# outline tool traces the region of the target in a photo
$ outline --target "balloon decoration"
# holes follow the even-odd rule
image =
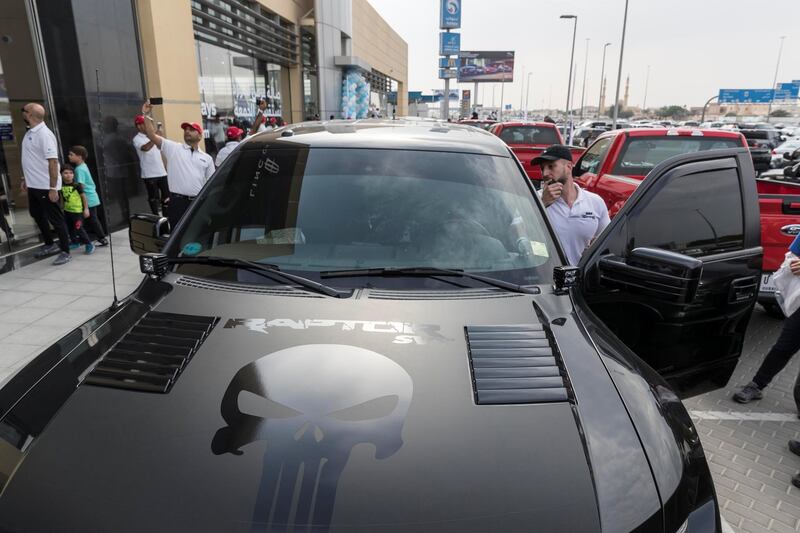
[[[364,77],[355,68],[347,71],[343,79],[342,92],[342,101],[341,106],[342,118],[349,119],[360,119],[368,117],[370,88]]]

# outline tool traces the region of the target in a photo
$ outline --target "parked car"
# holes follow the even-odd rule
[[[586,147],[592,143],[597,137],[609,130],[605,128],[594,128],[584,127],[576,130],[573,136],[573,145],[582,147]]]
[[[748,147],[751,154],[755,170],[758,172],[767,170],[771,167],[772,155],[772,150],[777,147],[780,141],[776,130],[742,129],[740,131],[747,141]]]
[[[131,296],[77,328],[27,365],[0,390],[3,449],[0,514],[5,531],[212,531],[251,530],[504,532],[567,531],[722,532],[715,489],[698,433],[679,397],[724,386],[737,363],[755,299],[760,254],[756,192],[749,156],[744,149],[682,155],[659,164],[575,267],[568,267],[535,191],[508,147],[497,138],[461,126],[395,121],[344,124],[340,122],[291,126],[248,138],[213,175],[165,243],[166,220],[150,214],[133,216],[129,240],[147,277]]]
[[[517,157],[534,185],[538,189],[541,183],[541,170],[539,166],[532,164],[532,160],[541,153],[549,146],[555,144],[565,144],[561,133],[555,124],[547,122],[501,122],[493,125],[489,128],[490,132],[499,137],[508,145]],[[583,148],[575,146],[570,148],[573,156],[575,162],[583,152]]]
[[[800,139],[794,139],[783,143],[773,150],[771,154],[771,168],[783,168],[789,165],[793,158],[793,153],[800,148]],[[789,157],[784,157],[788,154]]]
[[[668,157],[701,151],[727,149],[745,146],[746,141],[741,134],[722,130],[631,130],[624,132],[608,132],[597,139],[586,151],[576,165],[577,182],[586,189],[600,195],[607,204],[610,216],[618,214],[649,172]],[[757,189],[759,196],[761,242],[764,250],[762,279],[760,285],[759,301],[768,313],[777,317],[783,316],[776,302],[774,285],[770,278],[783,261],[785,252],[800,227],[797,222],[800,211],[800,182],[769,179],[757,179]],[[702,248],[698,248],[694,253],[702,253]]]
[[[462,119],[458,121],[458,123],[472,126],[477,127],[481,129],[488,130],[497,121],[490,119],[487,118],[483,119]]]

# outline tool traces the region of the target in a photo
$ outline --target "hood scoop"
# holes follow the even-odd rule
[[[107,352],[84,380],[85,384],[147,392],[167,393],[178,378],[189,361],[199,348],[220,318],[157,312],[150,311],[146,314]]]
[[[550,332],[541,324],[469,326],[465,328],[468,346],[475,400],[477,404],[518,404],[564,402],[572,399],[566,380],[557,347]]]

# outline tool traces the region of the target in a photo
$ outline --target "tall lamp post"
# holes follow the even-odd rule
[[[586,38],[585,57],[583,79],[581,97],[581,103],[580,120],[582,121],[584,117],[585,101],[586,76],[587,72],[588,62],[588,58],[589,44],[590,38]]]
[[[773,78],[772,91],[772,96],[770,99],[766,121],[769,122],[770,120],[771,110],[774,99],[774,95],[780,63],[783,45],[785,40],[786,36],[780,36],[780,42],[777,60],[774,79]]]
[[[530,77],[533,73],[534,72],[529,72],[527,76],[527,84],[526,93],[525,108],[524,117],[526,121],[528,117],[529,105],[530,81]]]
[[[568,131],[568,144],[571,144],[572,140],[572,128],[570,112],[570,103],[572,84],[573,65],[574,57],[577,22],[578,17],[575,15],[561,15],[559,19],[573,19],[574,21],[571,55],[569,71],[569,75],[566,108],[566,116]]]
[[[613,103],[614,109],[612,123],[612,130],[616,130],[616,125],[618,117],[619,107],[619,95],[620,89],[623,60],[624,46],[626,30],[628,6],[628,0],[625,0],[625,7],[622,33],[620,54],[619,58],[618,75],[615,94],[615,98]]]
[[[646,102],[648,90],[649,81],[650,65],[648,65],[647,68],[646,79],[642,109],[642,114],[646,113]]]
[[[600,119],[602,101],[603,97],[604,75],[604,69],[607,47],[613,43],[608,42],[603,45],[603,51],[601,71],[600,82],[600,94],[598,102],[598,107],[597,118]]]

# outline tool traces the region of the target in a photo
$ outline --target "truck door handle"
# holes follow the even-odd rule
[[[759,284],[759,277],[748,277],[735,279],[731,283],[728,300],[728,303],[736,303],[748,300],[755,297]]]
[[[800,214],[800,203],[791,201],[785,198],[782,204],[782,210],[784,214]]]

